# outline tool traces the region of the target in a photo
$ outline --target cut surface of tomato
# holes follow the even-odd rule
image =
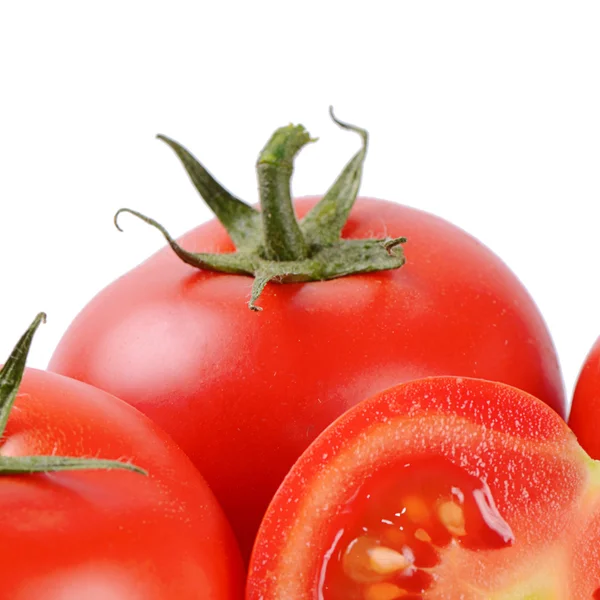
[[[247,588],[247,600],[371,600],[422,599],[507,600],[529,598],[561,600],[597,599],[600,587],[600,493],[599,464],[587,457],[562,419],[534,397],[506,385],[468,378],[436,377],[406,383],[386,391],[356,406],[326,429],[296,463],[275,496],[262,523],[252,555]]]

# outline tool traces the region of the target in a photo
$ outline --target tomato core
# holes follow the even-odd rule
[[[443,457],[411,459],[371,475],[353,494],[341,509],[332,525],[330,546],[323,559],[319,576],[319,600],[409,600],[419,598],[442,583],[436,575],[437,567],[441,564],[444,552],[457,545],[469,551],[501,549],[512,544],[515,538],[509,526],[499,513],[486,483]]]

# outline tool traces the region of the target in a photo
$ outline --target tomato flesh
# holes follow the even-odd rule
[[[370,477],[341,509],[337,519],[332,524],[334,542],[325,556],[319,580],[319,600],[385,600],[413,595],[417,598],[436,586],[435,570],[445,549],[454,544],[473,550],[490,550],[512,545],[514,537],[510,527],[498,512],[487,483],[441,457],[423,457],[401,464]]]

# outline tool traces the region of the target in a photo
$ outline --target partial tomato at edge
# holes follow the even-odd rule
[[[576,435],[580,444],[590,456],[596,459],[600,459],[600,336],[594,344],[586,357],[575,387],[568,424]]]
[[[209,487],[186,456],[164,432],[138,411],[107,393],[80,382],[52,373],[26,368],[0,444],[0,542],[0,598],[8,600],[65,600],[69,598],[136,600],[239,600],[243,595],[244,575],[241,558],[231,528]],[[20,470],[27,458],[63,461],[62,457],[126,461],[146,471],[147,475],[108,467],[96,468],[94,461],[86,461],[86,470],[67,470],[30,473]],[[12,404],[13,393],[7,388],[9,374],[13,383],[21,377],[14,350],[2,381],[3,408]]]
[[[515,600],[527,597],[560,600],[590,600],[600,594],[600,568],[597,561],[600,538],[600,466],[585,454],[562,419],[537,399],[513,387],[476,379],[436,377],[401,384],[357,405],[327,428],[300,457],[278,490],[261,525],[251,559],[246,600],[397,600],[462,598],[466,600]]]

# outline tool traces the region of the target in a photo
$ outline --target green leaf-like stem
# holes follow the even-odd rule
[[[27,358],[33,337],[40,324],[46,320],[46,313],[40,312],[35,318],[29,327],[15,346],[0,372],[0,437],[4,434],[10,413],[14,404],[23,375]]]
[[[39,456],[0,456],[0,475],[26,474],[31,473],[64,471],[87,470],[126,470],[145,475],[148,475],[145,470],[130,463],[117,460],[109,460],[90,458],[70,457],[47,455],[41,455]]]
[[[238,252],[225,254],[197,253],[188,252],[181,247],[159,223],[137,212],[126,208],[118,212],[129,212],[159,230],[177,255],[185,262],[193,267],[233,274],[246,274],[254,277],[249,306],[254,312],[262,309],[255,303],[267,284],[272,281],[279,283],[292,283],[329,280],[349,275],[396,269],[406,263],[401,244],[406,243],[406,238],[385,239],[340,239],[334,244],[320,248],[309,258],[296,261],[270,261],[263,258]]]
[[[177,256],[184,262],[198,268],[232,274],[253,274],[253,266],[247,255],[240,252],[219,254],[203,253],[192,253],[182,248],[163,226],[153,219],[133,210],[124,208],[118,211],[114,217],[115,226],[122,231],[118,221],[119,216],[123,213],[128,213],[133,215],[160,231]]]
[[[171,147],[181,161],[195,187],[218,219],[226,229],[237,249],[254,248],[262,241],[261,219],[260,212],[234,196],[221,186],[195,157],[186,149],[178,143],[163,135],[156,136]]]
[[[331,187],[322,198],[302,220],[301,227],[307,241],[310,245],[327,245],[332,244],[340,238],[342,230],[348,218],[357,196],[359,190],[368,143],[368,134],[365,130],[338,120],[330,106],[330,114],[335,123],[345,129],[358,133],[362,140],[362,146],[359,151],[349,162]]]
[[[36,472],[49,472],[70,470],[95,469],[118,469],[131,471],[143,474],[147,474],[145,470],[130,463],[121,461],[101,459],[49,455],[19,456],[6,456],[0,454],[0,475],[26,474]],[[22,380],[28,355],[33,337],[39,326],[46,318],[45,313],[39,313],[17,343],[6,362],[0,371],[0,438],[4,434],[8,420]]]

